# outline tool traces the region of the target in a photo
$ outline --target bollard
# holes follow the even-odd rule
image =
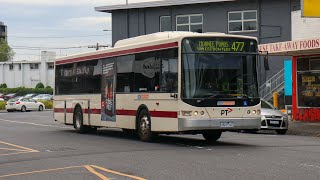
[[[279,108],[278,105],[278,94],[279,93],[275,92],[273,94],[273,102],[275,108],[276,106],[277,110]]]

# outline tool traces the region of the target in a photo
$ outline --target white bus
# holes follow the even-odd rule
[[[229,35],[222,33],[163,32],[162,32],[118,41],[114,48],[57,59],[55,65],[54,119],[68,125],[73,125],[77,132],[82,133],[95,130],[100,127],[120,128],[127,132],[136,132],[142,141],[150,141],[156,134],[202,134],[207,141],[215,141],[219,139],[223,131],[255,130],[260,129],[260,100],[258,92],[257,71],[257,61],[258,55],[257,40],[252,37]]]

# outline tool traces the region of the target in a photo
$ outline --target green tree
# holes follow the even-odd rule
[[[13,50],[12,50],[8,44],[4,39],[0,39],[0,62],[2,62],[12,60],[12,59],[15,54]]]
[[[35,88],[35,89],[39,89],[44,88],[43,82],[42,84],[41,82],[37,84]]]

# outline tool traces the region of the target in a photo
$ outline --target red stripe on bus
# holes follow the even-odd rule
[[[137,112],[136,110],[116,110],[116,114],[119,115],[134,116],[136,116]]]
[[[162,44],[158,45],[143,47],[125,50],[115,52],[105,53],[94,55],[87,56],[69,59],[66,60],[56,61],[56,65],[66,64],[70,63],[97,59],[111,57],[125,55],[136,53],[144,52],[154,50],[158,50],[170,48],[178,47],[178,43],[177,42],[173,42],[173,43]]]
[[[176,118],[178,117],[178,113],[174,111],[149,111],[151,117],[171,118]],[[131,116],[135,116],[137,115],[137,111],[135,110],[116,110],[116,114],[118,115]],[[101,114],[101,109],[91,109],[90,112],[90,114]],[[65,113],[64,108],[55,108],[54,111],[56,113]],[[68,113],[73,113],[73,108],[67,108],[66,111]],[[87,114],[88,114],[89,110],[88,109],[84,109],[84,113]]]
[[[65,109],[63,108],[54,108],[54,112],[59,113],[64,113],[65,111]],[[66,113],[73,113],[73,108],[67,108],[66,111]]]
[[[178,116],[177,112],[171,111],[149,111],[151,117],[155,117],[170,118],[177,118]],[[116,113],[118,115],[135,116],[137,115],[137,111],[135,110],[117,110]]]

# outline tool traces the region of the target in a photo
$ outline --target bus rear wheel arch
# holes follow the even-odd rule
[[[98,129],[95,127],[85,126],[83,123],[83,112],[81,106],[77,105],[75,108],[73,118],[73,124],[76,131],[77,132],[81,134],[84,134],[90,132],[94,132]]]
[[[138,115],[137,118],[137,132],[140,139],[141,140],[147,142],[153,141],[155,134],[151,129],[151,118],[149,112],[146,108],[144,108],[140,110]]]

